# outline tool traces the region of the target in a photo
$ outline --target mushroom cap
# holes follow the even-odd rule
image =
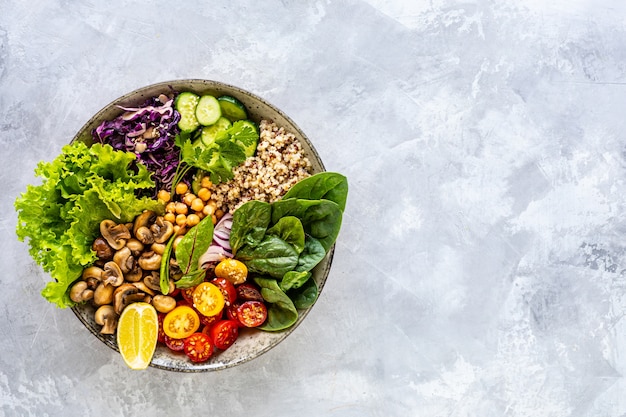
[[[154,223],[150,228],[156,243],[163,243],[167,242],[169,238],[173,235],[174,231],[174,225],[170,222],[166,220],[161,216],[159,216]]]
[[[143,281],[146,286],[151,289],[155,291],[160,291],[160,275],[156,272],[151,272],[144,277]]]
[[[125,246],[117,251],[113,257],[113,262],[117,263],[123,273],[127,273],[132,267],[134,261],[134,257],[132,255],[131,249]]]
[[[103,326],[100,333],[103,334],[113,334],[116,329],[119,315],[115,311],[114,307],[110,305],[103,305],[96,310],[94,317],[96,324]]]
[[[118,224],[111,220],[103,220],[100,224],[100,232],[102,236],[113,249],[118,250],[122,248],[125,244],[127,239],[131,238],[130,232],[125,224]]]
[[[99,284],[94,293],[93,301],[96,306],[99,306],[107,304],[111,304],[113,301],[113,295],[115,288],[111,285],[103,283]]]
[[[82,280],[77,282],[71,287],[70,292],[70,299],[75,302],[80,303],[78,302],[83,302],[91,299],[94,295],[94,291],[89,288],[87,282]]]
[[[142,243],[146,245],[151,245],[154,241],[154,237],[152,232],[149,228],[145,226],[140,226],[137,230],[135,234],[135,237]]]
[[[104,272],[102,278],[102,282],[109,284],[116,287],[121,285],[124,281],[124,276],[122,271],[117,263],[113,261],[108,261],[104,266]]]
[[[158,312],[163,313],[168,313],[176,307],[176,301],[173,297],[165,295],[155,295],[152,299],[152,304]]]
[[[113,248],[109,244],[102,236],[97,237],[92,244],[92,249],[96,254],[96,255],[99,260],[107,261],[112,259],[114,252]]]
[[[138,236],[138,229],[141,227],[147,227],[156,220],[156,216],[157,216],[155,212],[150,210],[144,210],[141,214],[136,217],[133,226],[133,235]]]
[[[114,306],[115,312],[119,315],[124,309],[128,305],[134,302],[141,301],[143,300],[146,294],[133,285],[126,283],[117,288],[114,293]]]
[[[130,249],[134,256],[140,253],[144,250],[144,244],[137,239],[135,238],[130,238],[126,243],[126,247]]]
[[[161,262],[162,256],[157,253],[153,251],[149,251],[143,253],[138,260],[138,264],[143,270],[150,271],[155,271],[160,269]]]

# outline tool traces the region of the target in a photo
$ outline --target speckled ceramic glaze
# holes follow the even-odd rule
[[[92,144],[91,131],[103,121],[112,119],[124,112],[116,106],[138,106],[149,98],[163,93],[191,91],[197,94],[228,95],[235,97],[247,107],[250,119],[258,123],[261,119],[270,119],[294,134],[300,141],[308,158],[310,159],[314,173],[324,171],[323,163],[308,138],[290,118],[277,108],[261,98],[245,90],[215,81],[194,79],[163,82],[140,88],[117,99],[106,106],[90,119],[80,130],[73,139]],[[194,364],[183,354],[176,354],[163,346],[158,346],[150,366],[172,371],[185,372],[195,372],[212,371],[231,367],[251,360],[266,352],[286,338],[305,318],[310,309],[299,311],[299,317],[296,323],[287,330],[279,332],[265,332],[254,329],[242,329],[239,338],[229,349],[214,354],[206,363]],[[72,308],[79,320],[99,339],[107,346],[117,351],[115,337],[99,334],[100,328],[93,319],[95,309],[90,305],[81,305]],[[334,250],[334,246],[321,263],[313,271],[313,277],[321,293],[330,269]]]

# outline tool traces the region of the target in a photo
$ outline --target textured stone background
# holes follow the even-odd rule
[[[246,415],[353,416],[522,416],[567,417],[626,416],[626,277],[625,210],[626,4],[620,0],[467,0],[264,1],[146,2],[123,1],[34,1],[0,0],[0,179],[5,197],[0,206],[0,416]],[[48,278],[29,258],[26,245],[16,241],[13,201],[33,181],[36,162],[52,159],[91,115],[120,95],[143,85],[177,78],[207,78],[237,85],[264,97],[288,113],[312,140],[329,170],[344,172],[350,179],[350,196],[331,274],[320,300],[302,325],[278,347],[252,362],[222,372],[187,375],[152,369],[141,373],[127,370],[119,356],[86,332],[70,311],[57,309],[38,296]]]

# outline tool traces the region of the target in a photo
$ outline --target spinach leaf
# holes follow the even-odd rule
[[[184,276],[190,276],[197,281],[201,271],[204,272],[199,265],[199,258],[206,252],[212,241],[214,227],[210,216],[207,216],[195,226],[190,229],[179,242],[175,251],[176,259]],[[183,284],[188,283],[192,278],[188,278]],[[180,287],[181,283],[179,279],[176,285]]]
[[[254,200],[245,203],[236,210],[233,214],[233,222],[229,240],[233,254],[236,254],[239,249],[245,245],[253,247],[259,244],[263,238],[271,220],[271,207],[269,203]]]
[[[346,204],[348,191],[348,185],[347,178],[339,173],[329,172],[321,172],[304,179],[292,186],[288,192],[284,195],[283,199],[294,198],[313,200],[329,200],[335,202],[343,212]]]
[[[272,204],[272,220],[275,224],[281,218],[287,216],[294,216],[300,219],[306,233],[319,240],[326,251],[328,251],[335,241],[339,233],[342,220],[342,212],[337,203],[327,200],[308,200],[291,198],[277,201]]]
[[[288,295],[292,301],[297,309],[304,309],[308,308],[312,306],[316,300],[318,296],[318,289],[316,284],[313,279],[308,279],[300,288],[289,290]]]
[[[292,301],[280,288],[276,280],[267,278],[258,277],[253,279],[261,289],[261,293],[265,301],[269,303],[267,320],[263,325],[258,328],[268,331],[279,331],[290,327],[297,321],[298,315],[297,309]]]
[[[294,247],[299,254],[304,250],[305,244],[305,233],[301,222],[297,217],[291,216],[286,216],[279,219],[277,223],[265,232],[269,235],[274,235],[280,238]]]
[[[300,288],[312,275],[312,273],[307,271],[300,272],[294,271],[288,271],[283,277],[279,285],[282,290],[286,292],[291,289]]]
[[[309,235],[305,235],[305,243],[304,250],[300,254],[298,261],[298,264],[294,270],[299,272],[312,270],[326,255],[326,251],[322,245],[318,240],[314,238]]]
[[[260,243],[254,247],[246,245],[241,248],[237,254],[237,259],[245,263],[249,271],[252,272],[271,276],[277,278],[282,278],[285,273],[294,269],[298,263],[298,253],[293,246],[276,236],[272,235],[266,235]]]

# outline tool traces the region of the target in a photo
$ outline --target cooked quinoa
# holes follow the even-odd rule
[[[217,204],[217,208],[231,212],[247,201],[254,200],[273,202],[279,199],[298,181],[311,175],[311,166],[310,162],[303,152],[302,146],[294,134],[277,125],[273,121],[262,120],[259,126],[260,130],[260,137],[255,156],[247,159],[242,165],[233,170],[234,178],[228,182],[212,185],[210,191]]]

